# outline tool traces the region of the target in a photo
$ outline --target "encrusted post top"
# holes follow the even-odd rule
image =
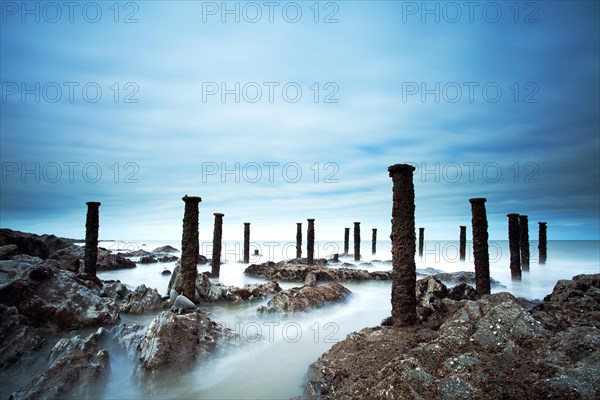
[[[485,198],[473,198],[469,199],[470,203],[474,204],[479,203],[484,203],[488,200]]]
[[[359,222],[354,222],[355,225],[359,225],[361,223]]]
[[[306,220],[309,222],[313,222],[316,220],[313,218],[311,218]]]
[[[86,205],[91,206],[95,206],[97,207],[101,205],[101,202],[89,201],[91,202],[86,202]]]
[[[225,215],[222,213],[214,213],[213,215],[217,217],[222,217]]]
[[[182,200],[187,203],[189,202],[194,203],[198,203],[202,201],[201,198],[201,197],[196,196],[192,196],[184,195],[186,196],[182,197]]]
[[[528,218],[528,216],[526,215],[520,215],[520,218]]]
[[[377,228],[372,228],[373,231],[377,231]]]
[[[458,226],[461,228],[466,229],[466,226]]]
[[[538,222],[539,225],[547,225],[547,222]]]
[[[388,167],[388,171],[390,176],[394,175],[394,174],[402,172],[406,173],[410,172],[411,173],[415,171],[415,167],[411,165],[407,164],[395,164]]]
[[[303,224],[300,222],[299,222],[296,224],[300,226]]]
[[[511,213],[507,214],[507,217],[519,217],[519,214],[517,213]]]
[[[249,226],[250,224],[250,222],[244,222],[244,225]]]

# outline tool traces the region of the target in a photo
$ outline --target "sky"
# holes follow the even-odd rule
[[[79,238],[84,237],[86,201],[100,201],[100,239],[180,239],[185,195],[200,195],[200,238],[212,239],[213,213],[224,212],[223,238],[237,241],[243,237],[243,222],[251,222],[253,239],[295,240],[296,223],[315,217],[316,240],[342,240],[344,228],[359,220],[365,236],[378,227],[380,240],[389,238],[392,200],[388,165],[406,162],[415,165],[416,227],[426,227],[426,239],[457,240],[460,225],[471,225],[470,197],[486,197],[490,239],[507,240],[507,213],[528,214],[532,239],[537,239],[537,221],[548,221],[548,240],[600,240],[600,27],[600,7],[597,1],[473,2],[349,1],[248,2],[154,1],[39,2],[1,1],[0,42],[0,227]]]

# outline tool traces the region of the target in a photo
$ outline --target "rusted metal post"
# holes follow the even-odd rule
[[[307,219],[308,223],[307,234],[307,264],[309,265],[313,265],[314,263],[314,223],[315,219]]]
[[[199,203],[202,201],[200,197],[186,195],[182,199],[185,203],[183,223],[182,248],[181,266],[182,288],[183,295],[193,302],[195,299],[195,286],[197,275],[197,265],[199,253],[199,234],[198,230],[199,222]]]
[[[488,245],[488,225],[485,204],[486,198],[470,198],[472,214],[472,225],[473,247],[476,281],[476,289],[480,295],[490,294],[489,250]]]
[[[98,248],[99,224],[99,210],[100,202],[87,202],[86,229],[84,256],[84,273],[96,278],[96,271]]]
[[[222,244],[222,232],[223,218],[224,214],[220,213],[214,213],[215,220],[214,220],[213,243],[212,255],[211,268],[211,275],[214,277],[218,277],[220,273],[221,256]]]

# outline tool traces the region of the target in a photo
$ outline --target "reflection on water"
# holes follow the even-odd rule
[[[178,385],[166,388],[160,397],[197,399],[248,398],[287,398],[300,395],[307,366],[349,333],[378,324],[391,313],[390,294],[391,282],[372,281],[359,283],[343,283],[354,293],[348,302],[304,314],[297,314],[287,318],[276,315],[260,316],[255,309],[266,302],[235,304],[209,304],[202,307],[214,321],[224,324],[241,335],[241,348],[228,350],[208,364],[191,370]],[[537,243],[531,242],[531,263],[529,271],[522,271],[519,281],[510,277],[508,241],[490,241],[490,263],[491,277],[501,283],[503,287],[492,286],[492,292],[505,291],[530,299],[541,299],[550,292],[558,279],[568,279],[577,274],[600,273],[599,241],[552,241],[548,243],[548,256],[546,265],[537,265]],[[468,242],[467,260],[459,262],[457,242],[440,242],[426,241],[423,257],[416,257],[417,269],[433,268],[449,272],[474,270],[471,247]],[[111,378],[102,398],[146,398],[131,378],[134,365],[122,350],[111,349]],[[140,284],[156,288],[165,295],[170,276],[161,275],[163,268],[174,269],[174,263],[139,265],[134,269],[99,273],[100,279],[118,279],[133,289]],[[241,252],[239,244],[225,241],[223,253],[227,263],[222,266],[219,282],[238,286],[263,280],[243,276],[243,271],[247,265],[238,263]],[[253,243],[263,256],[251,258],[252,263],[263,262],[269,259],[277,261],[294,254],[293,244]],[[360,266],[371,271],[391,269],[391,264],[384,262],[391,259],[390,242],[378,242],[378,255],[371,256],[370,251],[363,254],[363,262],[372,262],[371,266]],[[328,257],[344,248],[342,242],[320,242],[318,248],[318,257]],[[179,241],[163,242],[137,242],[146,244],[143,248],[147,250],[166,244],[179,248]],[[127,317],[123,321],[148,323],[153,316]],[[103,247],[119,248],[123,244],[102,242]],[[284,289],[302,284],[279,282]],[[199,266],[199,272],[210,271],[210,265]],[[211,254],[207,244],[203,244],[203,254]],[[370,249],[370,241],[362,247]],[[340,260],[353,262],[350,258]]]

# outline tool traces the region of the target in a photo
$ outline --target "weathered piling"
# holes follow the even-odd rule
[[[214,277],[218,277],[220,273],[221,256],[222,242],[222,232],[223,218],[224,214],[220,213],[214,213],[215,220],[214,220],[213,243],[212,255],[211,268],[211,275]]]
[[[354,260],[359,262],[361,257],[360,252],[360,239],[361,241],[360,232],[360,222],[354,222]]]
[[[84,273],[92,277],[96,278],[96,271],[98,248],[99,222],[99,210],[100,202],[87,202],[86,229],[84,257]]]
[[[377,234],[377,229],[375,228],[373,228],[372,237],[372,255],[375,255],[376,253]]]
[[[460,226],[459,250],[459,254],[460,260],[465,260],[466,256],[466,226]]]
[[[297,223],[296,243],[296,257],[297,259],[301,258],[302,252],[302,223]]]
[[[510,267],[511,271],[521,271],[520,246],[520,239],[519,218],[519,214],[515,213],[511,213],[507,214],[508,220],[508,235],[509,239],[510,261]]]
[[[243,262],[245,263],[249,263],[250,249],[250,223],[245,221],[244,226],[244,241],[243,258]]]
[[[344,253],[347,255],[349,252],[349,240],[350,228],[345,228],[344,239]]]
[[[335,253],[333,256],[333,258],[332,262],[337,262],[335,263],[339,262],[339,253]]]
[[[520,215],[519,218],[520,243],[520,247],[521,267],[525,270],[529,270],[530,262],[529,238],[528,221],[528,216],[524,215]]]
[[[488,247],[488,225],[485,204],[486,198],[470,198],[472,217],[472,226],[473,248],[476,282],[476,289],[480,295],[490,294],[489,250]]]
[[[415,211],[413,173],[416,167],[406,164],[395,164],[388,168],[389,174],[393,182],[392,231],[391,230],[393,268],[392,275],[392,291],[391,298],[393,323],[397,326],[406,326],[416,323],[416,293],[415,236]]]
[[[419,257],[422,257],[423,253],[424,241],[424,229],[426,229],[422,227],[420,228],[419,229],[419,239],[418,237],[419,242],[418,251]]]
[[[547,257],[547,222],[539,222],[539,241],[538,245],[539,257],[539,264],[545,264]]]
[[[185,203],[183,223],[182,246],[181,266],[182,288],[182,294],[191,301],[195,301],[195,284],[197,276],[197,264],[199,252],[199,234],[198,230],[199,222],[199,203],[202,201],[200,197],[186,195],[182,199]]]
[[[308,223],[307,232],[307,264],[309,265],[313,265],[314,263],[314,223],[315,219],[307,219]]]

